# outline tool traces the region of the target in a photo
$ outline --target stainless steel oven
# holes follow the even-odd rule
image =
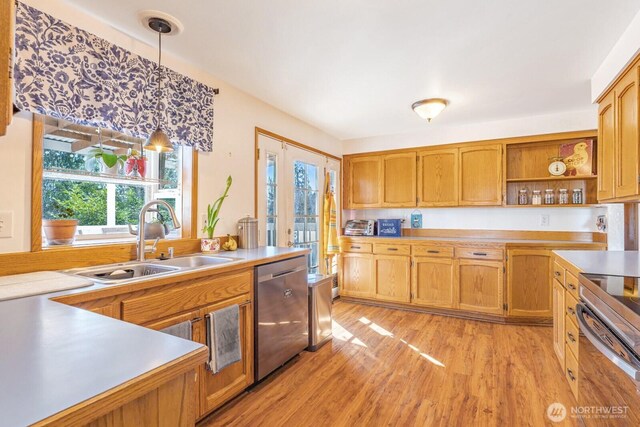
[[[572,409],[572,415],[585,426],[640,426],[640,322],[640,300],[638,296],[638,278],[584,274],[580,278],[580,301],[575,309],[580,331],[578,354],[578,406]]]

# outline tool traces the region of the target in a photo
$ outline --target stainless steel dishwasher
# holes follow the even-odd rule
[[[255,270],[255,326],[254,330],[255,350],[255,380],[259,381],[292,358],[307,348],[309,344],[308,330],[308,302],[306,257],[304,256],[259,266]]]

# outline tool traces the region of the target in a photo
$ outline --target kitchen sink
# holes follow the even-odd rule
[[[75,271],[74,274],[86,277],[96,282],[104,284],[113,284],[138,278],[155,275],[167,274],[181,270],[180,266],[163,265],[144,263],[124,264],[118,265],[92,268]]]
[[[194,256],[190,256],[175,258],[163,261],[162,260],[162,265],[172,266],[184,268],[194,268],[219,265],[238,260],[237,258],[215,256],[195,255]]]

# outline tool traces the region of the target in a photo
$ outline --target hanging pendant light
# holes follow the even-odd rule
[[[166,34],[172,31],[172,25],[167,21],[160,18],[150,18],[147,25],[154,31],[158,33],[158,74],[157,78],[158,82],[158,93],[156,117],[157,127],[151,134],[144,145],[144,149],[160,152],[169,152],[173,151],[173,145],[167,135],[162,128],[162,110],[161,106],[162,96],[162,73],[161,68],[162,34]]]
[[[412,108],[415,112],[419,116],[423,119],[425,119],[429,122],[444,110],[448,104],[447,100],[440,98],[433,98],[429,99],[426,99],[415,102],[412,106]]]

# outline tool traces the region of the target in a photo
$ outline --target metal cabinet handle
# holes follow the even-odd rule
[[[567,369],[567,374],[571,380],[571,381],[575,381],[576,379],[576,378],[572,370],[568,368]]]
[[[438,250],[428,250],[427,253],[435,254],[439,254],[441,252]]]
[[[398,248],[387,248],[388,251],[398,251]]]
[[[567,286],[570,288],[568,289],[575,290],[577,289],[575,285],[571,283],[567,283],[569,284]]]
[[[560,277],[561,275],[562,274],[558,271],[554,271],[554,273],[556,277]]]
[[[476,256],[487,256],[487,253],[483,252],[473,252],[473,255]]]
[[[569,308],[568,306],[567,311],[570,315],[575,316],[575,312],[574,308],[570,307]]]
[[[576,341],[576,340],[572,333],[568,331],[567,336],[570,341],[575,343]]]
[[[353,246],[352,244],[351,249],[361,249],[361,247],[359,246]]]

